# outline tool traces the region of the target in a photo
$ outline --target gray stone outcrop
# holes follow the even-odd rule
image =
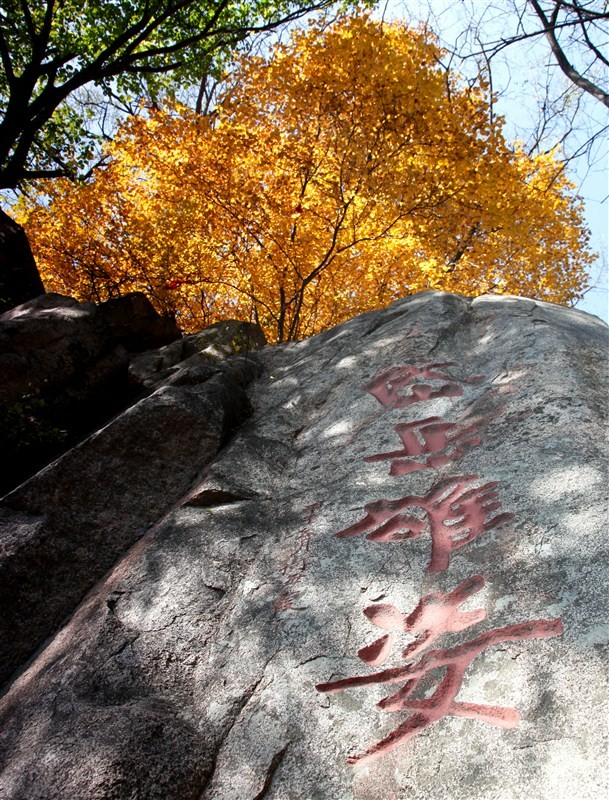
[[[390,800],[482,800],[512,798],[599,800],[607,796],[608,545],[607,540],[607,325],[584,313],[513,297],[468,298],[431,291],[361,316],[306,341],[260,350],[261,374],[246,387],[252,413],[214,457],[191,415],[177,430],[163,427],[137,450],[142,464],[160,450],[159,464],[182,448],[183,487],[172,487],[173,506],[149,513],[156,521],[92,588],[60,629],[7,686],[0,703],[0,796],[5,800],[156,798],[164,800]],[[110,469],[93,473],[106,503],[87,518],[83,509],[67,512],[54,494],[56,464],[40,475],[40,491],[22,489],[9,508],[15,516],[14,549],[36,538],[49,515],[81,514],[74,552],[89,547],[86,530],[97,525],[93,551],[129,516],[132,501],[141,512],[179,469],[161,469],[136,491],[116,442],[108,451]],[[146,402],[182,396],[198,408],[213,377],[194,389],[187,384],[154,392]],[[88,470],[82,451],[68,454],[74,460],[67,486]],[[69,570],[56,563],[46,571],[65,570],[50,598],[70,584]]]
[[[226,320],[212,325],[198,333],[185,335],[180,339],[164,346],[133,356],[130,361],[129,372],[130,379],[133,385],[151,390],[161,385],[180,383],[201,379],[206,375],[213,374],[215,365],[232,356],[239,355],[246,357],[249,353],[261,348],[267,344],[263,331],[257,324],[239,320]]]
[[[230,320],[213,326],[197,334],[183,337],[173,320],[160,316],[144,294],[135,292],[97,305],[51,293],[38,296],[0,315],[0,449],[5,451],[5,460],[0,466],[0,495],[4,494],[125,408],[161,386],[197,384],[216,374],[218,364],[236,354],[244,355],[266,344],[258,325]]]
[[[0,209],[0,314],[13,307],[44,293],[44,288],[36,266],[25,230],[8,216],[4,211]]]
[[[57,294],[43,294],[0,315],[0,448],[4,456],[0,469],[0,495],[4,494],[95,428],[126,404],[132,391],[128,381],[129,354],[122,345],[115,342],[108,327],[93,304],[79,302]]]
[[[25,395],[42,396],[48,403],[69,406],[86,401],[92,393],[103,390],[106,385],[125,379],[128,363],[127,350],[115,343],[109,329],[92,303],[84,303],[50,292],[35,298],[0,315],[0,368],[2,375],[0,386],[0,400],[8,404],[17,402]]]
[[[216,455],[227,435],[249,415],[249,404],[243,388],[258,370],[253,356],[245,366],[239,358],[224,365],[205,381],[178,386],[164,386],[146,397],[0,501],[0,606],[4,610],[0,619],[0,681],[4,681],[62,621],[99,577],[178,499],[185,494],[204,466]]]
[[[162,316],[157,312],[148,298],[142,292],[131,292],[116,298],[113,298],[101,303],[96,308],[98,313],[108,327],[113,340],[117,344],[123,345],[129,352],[139,352],[163,346],[181,338],[181,332],[174,319],[167,316]]]

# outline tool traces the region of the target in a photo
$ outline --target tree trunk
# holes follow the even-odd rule
[[[23,228],[13,221],[4,211],[0,210],[0,314],[28,300],[45,293],[44,287],[38,272],[27,237]]]

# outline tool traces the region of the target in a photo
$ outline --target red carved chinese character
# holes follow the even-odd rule
[[[428,647],[442,634],[458,632],[483,620],[487,612],[483,609],[467,612],[460,611],[458,607],[484,587],[484,579],[480,576],[473,576],[460,584],[457,588],[447,594],[435,593],[424,596],[410,615],[406,616],[391,604],[375,604],[366,608],[363,613],[376,627],[393,632],[382,637],[358,652],[360,659],[371,666],[376,666],[386,661],[390,653],[396,631],[410,633],[418,638],[403,651],[403,658],[412,658]]]
[[[438,572],[447,569],[452,552],[477,539],[492,529],[511,521],[515,515],[506,513],[489,516],[501,506],[496,490],[497,482],[490,482],[480,487],[470,487],[479,476],[470,475],[451,478],[439,483],[424,497],[406,496],[397,500],[378,500],[365,506],[366,516],[359,522],[335,534],[336,538],[349,538],[365,533],[367,539],[377,542],[393,542],[419,538],[427,527],[427,522],[405,512],[417,506],[427,513],[432,544],[428,572]]]
[[[428,364],[410,365],[393,368],[383,373],[365,385],[363,389],[373,395],[382,404],[396,409],[405,407],[414,403],[442,397],[450,397],[461,396],[463,389],[462,384],[471,383],[477,383],[483,380],[483,376],[472,376],[464,378],[456,378],[446,373],[445,368],[458,365],[456,362],[438,362]],[[438,387],[416,380],[420,378],[426,380],[443,381]],[[399,390],[411,384],[411,394],[400,394]]]
[[[450,648],[430,650],[414,664],[320,684],[316,687],[319,692],[329,693],[366,685],[402,683],[398,691],[381,700],[377,705],[384,711],[410,711],[414,712],[394,730],[363,753],[348,759],[352,764],[373,760],[389,752],[446,715],[468,717],[506,728],[513,727],[520,721],[517,709],[456,701],[466,670],[480,653],[493,645],[537,638],[549,638],[560,634],[563,628],[561,618],[551,620],[533,620],[494,629],[467,642]],[[411,658],[426,648],[442,634],[464,630],[485,618],[485,612],[482,608],[471,612],[460,612],[457,607],[483,587],[484,581],[481,576],[473,576],[447,594],[438,593],[425,596],[411,614],[407,617],[393,606],[380,604],[370,607],[364,612],[377,626],[394,631],[399,630],[420,634],[421,638],[404,650],[404,657]],[[430,697],[423,699],[412,698],[415,692],[434,669],[443,669],[443,675],[435,679],[436,689]],[[373,645],[360,651],[360,657],[373,664],[368,658]],[[385,642],[381,648],[386,651],[391,647]]]
[[[363,461],[370,462],[393,459],[389,475],[401,475],[431,467],[440,467],[461,456],[469,449],[480,444],[480,438],[474,433],[476,426],[459,427],[456,423],[444,422],[441,417],[437,416],[411,422],[398,424],[394,429],[403,443],[403,449],[365,457]],[[416,460],[420,456],[428,456],[422,460]]]

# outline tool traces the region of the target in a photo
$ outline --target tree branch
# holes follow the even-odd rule
[[[34,41],[36,37],[36,32],[30,10],[28,5],[27,0],[20,0],[20,4],[22,9],[26,29],[31,40]]]
[[[556,37],[556,20],[560,5],[556,3],[551,19],[547,17],[538,0],[528,0],[541,22],[547,39],[550,45],[553,54],[559,66],[565,75],[577,86],[590,94],[609,108],[609,93],[605,92],[601,88],[578,72],[568,60]]]
[[[599,49],[592,41],[588,32],[588,28],[586,24],[590,22],[589,18],[586,16],[581,8],[577,8],[576,13],[579,19],[584,38],[589,48],[599,60],[607,66],[609,66],[609,61]]]

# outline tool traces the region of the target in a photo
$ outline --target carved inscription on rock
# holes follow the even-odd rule
[[[501,507],[496,488],[498,482],[491,482],[479,487],[471,485],[478,479],[477,474],[452,478],[439,482],[423,497],[408,495],[398,500],[379,500],[365,506],[366,516],[359,522],[335,534],[337,538],[348,538],[363,534],[371,541],[386,543],[416,539],[429,528],[432,545],[428,572],[440,572],[448,567],[451,553],[482,536],[490,530],[511,521],[514,514],[506,513],[491,515]],[[427,522],[410,513],[417,509],[423,510],[427,516]]]
[[[463,384],[472,384],[481,382],[484,377],[479,375],[462,378],[454,377],[446,372],[446,368],[456,366],[456,362],[438,362],[434,363],[425,363],[393,368],[381,374],[362,388],[371,394],[382,404],[396,409],[404,408],[414,403],[442,397],[456,397],[463,394]],[[427,381],[434,381],[434,384],[425,383]]]
[[[365,457],[363,461],[370,462],[392,460],[389,472],[390,475],[398,476],[430,467],[438,467],[443,466],[463,455],[468,450],[480,444],[480,440],[474,425],[465,426],[444,422],[441,417],[430,417],[422,420],[398,424],[394,428],[403,445],[402,449]]]
[[[409,663],[404,666],[346,678],[317,685],[318,691],[328,693],[376,684],[402,684],[398,690],[382,699],[377,706],[385,712],[413,712],[400,725],[361,754],[349,758],[349,763],[355,764],[373,760],[389,752],[447,715],[466,717],[507,728],[517,725],[521,717],[516,709],[456,701],[465,673],[476,657],[489,647],[504,643],[556,636],[562,632],[562,620],[533,620],[493,629],[454,647],[430,649],[432,643],[446,633],[462,631],[482,621],[486,616],[484,608],[465,613],[457,608],[485,585],[482,576],[473,576],[447,594],[438,593],[425,596],[410,615],[406,616],[393,606],[383,604],[367,608],[364,613],[379,628],[416,634],[418,638],[402,652],[402,656]],[[393,634],[387,634],[358,652],[359,658],[372,667],[380,665],[390,656]],[[431,675],[434,687],[431,696],[419,698],[415,696],[423,681]],[[432,674],[437,670],[441,671],[440,678]]]
[[[353,765],[379,758],[448,715],[465,717],[506,728],[517,726],[520,718],[517,709],[457,701],[465,673],[478,655],[494,645],[558,636],[562,631],[561,618],[524,621],[482,632],[455,645],[431,648],[445,635],[461,633],[485,621],[486,609],[464,610],[460,607],[483,588],[486,579],[474,574],[447,593],[437,592],[425,595],[408,615],[390,603],[376,603],[363,610],[366,617],[384,634],[359,649],[358,657],[369,668],[379,667],[391,657],[399,635],[411,638],[401,653],[402,665],[318,684],[317,691],[329,693],[375,685],[401,684],[399,688],[377,703],[383,712],[407,712],[407,717],[390,733],[363,752],[347,759]],[[438,574],[448,569],[453,552],[514,520],[513,513],[501,511],[498,481],[482,482],[477,474],[440,478],[424,497],[407,494],[396,500],[381,499],[365,505],[363,519],[334,534],[337,538],[348,539],[362,535],[372,542],[393,546],[417,539],[428,530],[432,545],[427,571]],[[403,448],[364,457],[365,462],[391,461],[389,475],[400,477],[422,469],[444,467],[481,443],[480,431],[473,425],[429,415],[418,420],[398,423],[394,427]],[[390,368],[362,387],[384,405],[396,410],[437,398],[461,397],[464,385],[481,383],[483,375],[456,377],[449,369],[458,366],[455,362],[428,362]]]

